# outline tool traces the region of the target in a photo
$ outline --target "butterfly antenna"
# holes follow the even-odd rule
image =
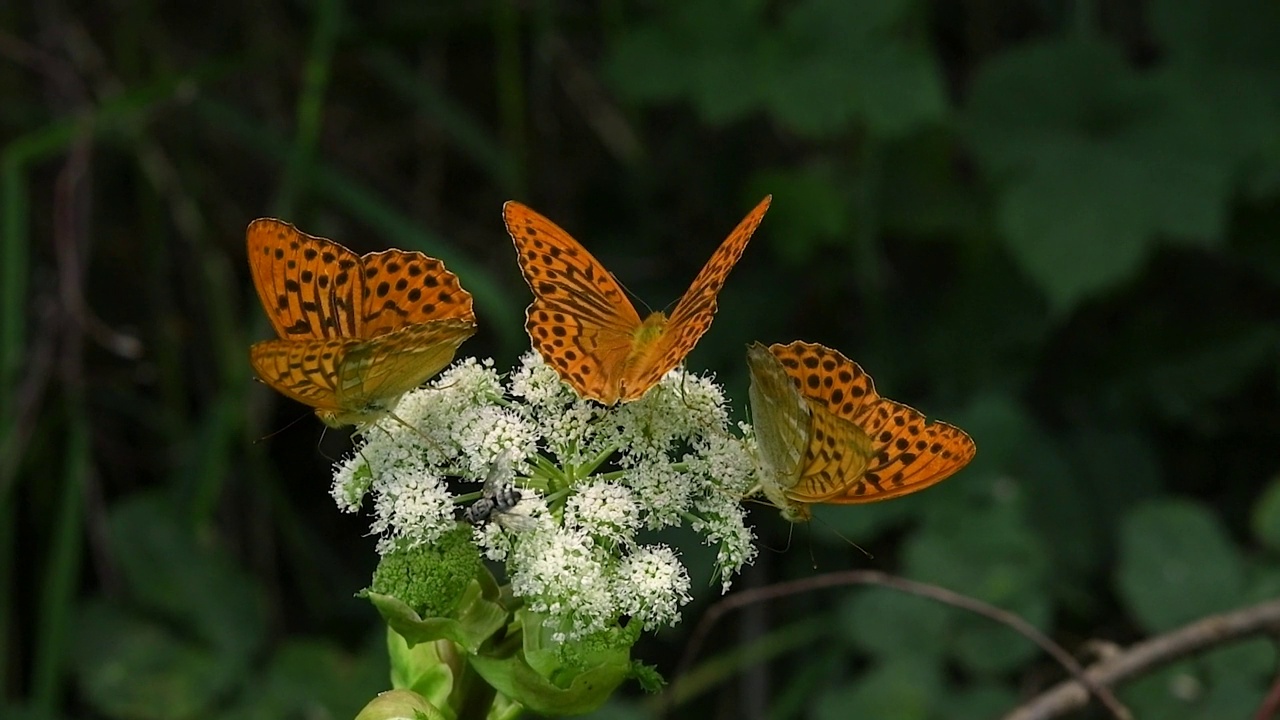
[[[253,441],[253,445],[271,438],[278,434],[279,434],[288,429],[306,417],[308,415],[304,413],[305,414],[300,415],[283,426]]]
[[[841,533],[829,523],[819,517],[815,516],[814,520],[820,522],[829,530],[849,545],[865,555],[869,559],[874,559],[874,555],[864,548]]]
[[[328,426],[323,426],[321,434],[317,440],[315,448],[318,453],[328,461],[332,463],[336,463],[339,461],[327,455],[322,448],[322,444],[328,432]]]

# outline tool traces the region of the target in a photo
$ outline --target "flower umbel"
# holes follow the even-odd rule
[[[675,369],[640,400],[610,409],[581,399],[532,351],[504,382],[489,362],[462,360],[423,389],[405,395],[393,417],[368,430],[352,455],[336,467],[332,495],[343,510],[354,511],[371,495],[379,552],[383,555],[436,541],[458,524],[460,504],[488,497],[492,510],[471,535],[483,556],[503,562],[512,595],[562,641],[593,635],[629,619],[649,631],[678,622],[680,608],[689,601],[690,577],[674,550],[643,535],[685,522],[719,548],[719,572],[726,591],[734,574],[754,558],[753,536],[739,502],[755,478],[749,446],[730,424],[722,390],[710,379]],[[512,492],[501,495],[479,486],[502,462],[511,465]]]

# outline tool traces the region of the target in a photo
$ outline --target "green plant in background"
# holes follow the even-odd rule
[[[888,393],[962,425],[984,449],[968,471],[922,497],[837,512],[820,507],[787,554],[763,552],[741,586],[867,565],[946,585],[1016,612],[1073,650],[1166,637],[1189,620],[1280,597],[1280,488],[1276,408],[1280,406],[1280,110],[1276,4],[1245,0],[1124,0],[1102,3],[780,0],[464,4],[323,2],[195,7],[12,4],[0,24],[0,449],[0,629],[5,718],[352,717],[386,684],[388,647],[401,671],[379,703],[424,712],[469,671],[447,639],[408,647],[347,591],[368,583],[374,543],[357,517],[338,516],[318,483],[346,440],[303,421],[251,383],[243,348],[265,334],[243,270],[242,227],[252,217],[281,214],[365,250],[390,246],[429,251],[467,279],[483,325],[472,352],[508,363],[523,349],[516,276],[496,209],[509,198],[538,204],[590,237],[641,298],[674,298],[705,257],[681,239],[714,236],[740,203],[774,192],[768,226],[721,295],[714,342],[700,343],[691,362],[714,370],[732,398],[746,399],[743,344],[802,336],[846,349]],[[826,591],[735,618],[692,671],[677,713],[966,720],[999,716],[1062,677],[1019,638],[973,617],[881,591]],[[1259,638],[1116,681],[1136,717],[1206,720],[1257,714],[1274,676],[1272,643]],[[703,600],[692,590],[683,625],[636,639],[628,658],[670,667]],[[686,525],[667,538],[694,586],[714,573],[715,553]],[[484,634],[495,585],[467,585],[451,611],[468,633]],[[595,718],[647,718],[626,682]],[[786,546],[788,529],[772,510],[753,528],[770,547]],[[853,552],[831,527],[871,550],[874,559]],[[470,493],[507,510],[511,495]],[[475,564],[449,563],[457,574],[477,578]]]

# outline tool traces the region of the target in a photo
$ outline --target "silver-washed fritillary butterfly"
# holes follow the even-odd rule
[[[668,317],[659,310],[642,320],[616,280],[581,244],[553,222],[524,205],[511,200],[504,205],[504,221],[516,247],[520,268],[535,297],[526,314],[526,328],[536,350],[580,396],[611,405],[638,399],[687,356],[710,325],[716,310],[716,297],[768,208],[772,197],[765,197],[737,226],[712,255]]]
[[[390,250],[360,256],[332,240],[309,235],[280,220],[265,218],[253,221],[247,228],[248,261],[257,291],[279,339],[256,343],[250,350],[251,362],[260,379],[283,395],[313,407],[318,417],[328,426],[355,425],[362,430],[390,412],[402,395],[445,368],[462,342],[476,331],[471,297],[440,261],[417,252]]]
[[[850,504],[876,502],[920,491],[946,479],[967,464],[977,452],[973,441],[963,430],[942,422],[929,422],[915,409],[878,396],[870,377],[854,362],[826,346],[796,341],[787,345],[775,344],[768,348],[758,343],[749,347],[747,357],[751,381],[749,393],[757,445],[758,470],[763,493],[792,521],[808,520],[813,503]]]

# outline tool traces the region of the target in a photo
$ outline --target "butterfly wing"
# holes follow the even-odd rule
[[[389,250],[365,255],[360,259],[364,281],[361,305],[363,322],[362,337],[372,338],[412,324],[448,318],[474,321],[471,295],[461,287],[456,275],[446,269],[443,262],[419,252]]]
[[[797,487],[795,493],[829,503],[846,504],[873,502],[917,492],[944,480],[966,465],[976,453],[976,446],[963,430],[943,422],[928,423],[921,413],[907,406],[881,397],[876,393],[872,379],[855,363],[836,351],[821,345],[796,341],[788,345],[772,345],[769,350],[779,360],[801,393],[826,409],[833,415],[857,426],[870,439],[872,455],[860,476],[849,476],[835,489],[818,484]]]
[[[475,322],[458,318],[448,318],[408,326],[361,342],[349,350],[338,367],[337,406],[346,414],[334,418],[338,425],[365,424],[391,410],[403,394],[417,387],[439,372],[451,362],[458,346],[475,332]]]
[[[634,336],[641,323],[638,315],[614,278],[587,250],[556,224],[521,203],[508,200],[503,210],[506,227],[515,244],[522,273],[535,297],[526,314],[526,328],[534,346],[542,356],[579,395],[611,405],[619,400],[619,382],[634,345]]]
[[[872,454],[871,439],[852,423],[833,414],[820,403],[805,397],[797,390],[781,362],[762,345],[755,343],[748,349],[748,364],[751,380],[749,394],[756,437],[762,487],[769,500],[781,508],[785,517],[792,521],[807,520],[810,514],[807,505],[838,495],[849,482],[864,473]]]
[[[623,383],[625,400],[635,399],[641,396],[667,373],[683,361],[709,327],[717,310],[717,297],[752,236],[760,224],[771,203],[771,196],[766,196],[739,223],[711,256],[677,304],[669,318],[662,335],[646,355],[644,361],[632,364]]]
[[[762,488],[771,501],[780,506],[786,505],[785,493],[799,481],[801,469],[808,443],[811,410],[809,405],[795,389],[780,362],[760,343],[749,345],[747,357],[750,378],[749,395],[752,422],[757,444],[757,456]]]
[[[256,373],[266,384],[287,397],[315,408],[318,412],[339,410],[338,397],[339,367],[348,353],[360,344],[359,340],[320,339],[316,340],[273,340],[256,343],[251,347],[250,358]]]
[[[270,218],[261,218],[250,223],[246,232],[248,258],[252,277],[262,303],[278,336],[284,339],[352,338],[361,336],[362,318],[358,303],[363,287],[358,256],[337,243],[302,232],[289,223]]]

